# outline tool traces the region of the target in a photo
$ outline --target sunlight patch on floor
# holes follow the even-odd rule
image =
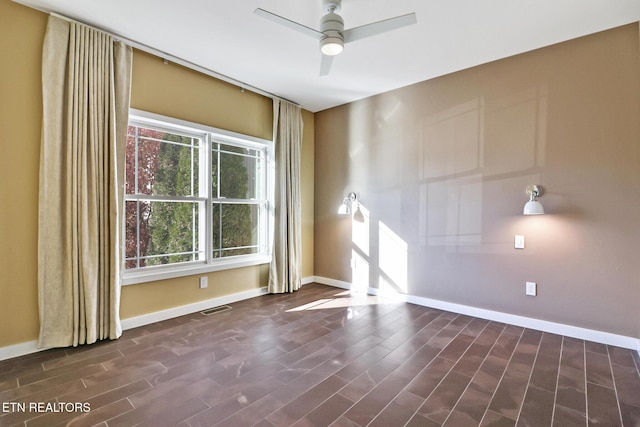
[[[338,308],[349,308],[363,306],[400,304],[404,301],[387,296],[380,296],[370,295],[359,292],[353,292],[346,290],[335,295],[336,298],[326,299],[320,299],[304,305],[288,310],[286,312],[292,312],[310,310],[314,310]]]

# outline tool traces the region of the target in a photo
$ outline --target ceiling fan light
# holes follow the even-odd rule
[[[344,48],[344,43],[342,39],[338,37],[333,37],[329,36],[324,38],[320,42],[320,50],[324,55],[333,56],[340,54]]]

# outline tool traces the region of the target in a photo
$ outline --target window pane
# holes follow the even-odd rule
[[[220,197],[232,199],[257,199],[261,197],[259,190],[261,183],[259,177],[259,164],[260,160],[256,158],[257,150],[222,145],[222,150],[219,154],[219,177]]]
[[[125,226],[125,268],[136,268],[145,266],[146,259],[138,259],[138,253],[143,254],[147,254],[149,243],[149,218],[151,211],[151,203],[143,201],[127,201],[125,204],[126,221]]]
[[[126,205],[127,214],[126,237],[126,268],[133,268],[198,260],[203,249],[199,247],[198,236],[199,202],[164,202],[146,201],[142,202],[130,201]],[[137,221],[138,226],[136,231],[135,225]]]
[[[214,257],[258,253],[259,251],[259,243],[260,206],[253,204],[233,204],[213,203],[213,251]]]
[[[126,174],[126,194],[136,194],[137,190],[136,183],[138,184],[138,191],[143,194],[151,194],[150,189],[154,181],[157,165],[158,153],[160,149],[161,142],[158,141],[153,144],[148,143],[140,147],[138,143],[141,137],[146,136],[151,138],[162,139],[164,132],[130,126],[129,125],[126,146],[126,162],[125,166]],[[139,169],[136,169],[137,164]]]
[[[219,198],[220,196],[218,193],[219,186],[218,167],[219,152],[217,151],[217,147],[220,145],[214,143],[213,145],[216,149],[212,150],[212,156],[211,160],[212,166],[211,171],[212,169],[212,177],[211,181],[212,185],[212,189],[211,198]]]
[[[224,257],[240,255],[256,254],[260,252],[258,247],[248,247],[246,248],[237,249],[223,250],[221,252],[221,256]]]
[[[126,164],[126,190],[127,194],[190,196],[198,194],[198,168],[200,139],[143,128],[130,126],[127,141]],[[135,186],[137,175],[137,189]]]
[[[215,259],[221,256],[220,250],[222,246],[221,239],[221,221],[220,221],[222,210],[222,204],[214,203],[212,206],[212,243],[213,255]]]
[[[125,204],[125,268],[134,268],[138,267],[137,260],[138,237],[137,232],[139,224],[137,220],[137,202],[126,201]]]
[[[193,138],[171,134],[164,134],[164,140],[171,141],[178,143],[166,143],[162,144],[159,155],[159,162],[153,194],[164,195],[197,196],[199,192],[198,185],[198,169],[199,155],[198,140]]]

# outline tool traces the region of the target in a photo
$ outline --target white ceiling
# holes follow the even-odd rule
[[[418,24],[347,44],[343,53],[335,58],[329,76],[319,76],[320,56],[317,40],[254,15],[253,10],[259,7],[316,29],[323,12],[319,0],[17,0],[22,3],[47,11],[53,11],[114,33],[297,103],[314,112],[495,60],[640,20],[640,0],[343,0],[341,14],[347,29],[410,12],[417,13]]]

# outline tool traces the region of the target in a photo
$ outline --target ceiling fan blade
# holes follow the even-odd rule
[[[353,28],[343,32],[344,42],[346,43],[372,36],[417,23],[417,18],[415,13],[411,13],[399,16]]]
[[[324,76],[329,74],[332,64],[334,56],[331,56],[322,54],[321,57],[320,72],[320,76]]]
[[[311,28],[272,13],[263,9],[258,8],[254,10],[254,14],[282,25],[299,32],[315,38],[319,38],[324,37],[322,33]]]

